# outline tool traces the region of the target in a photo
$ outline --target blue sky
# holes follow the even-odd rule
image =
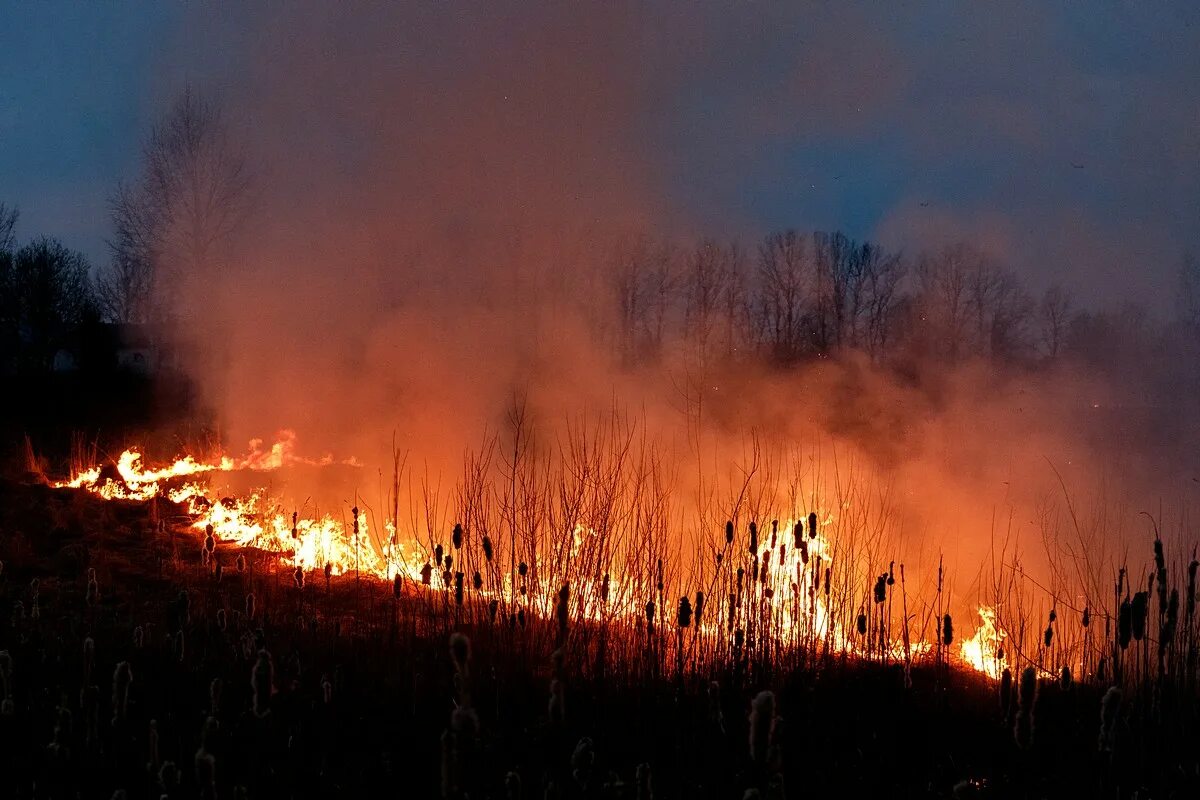
[[[603,206],[641,204],[689,230],[752,236],[775,227],[839,228],[913,252],[955,238],[976,240],[1038,286],[1061,279],[1098,303],[1129,296],[1153,304],[1163,295],[1185,250],[1200,250],[1200,18],[1192,3],[826,3],[498,4],[438,3],[416,11],[365,4],[331,7],[324,4],[0,3],[0,200],[21,207],[21,237],[52,233],[99,262],[105,259],[106,199],[118,180],[136,175],[139,141],[183,82],[192,81],[226,99],[233,122],[251,129],[255,146],[280,158],[263,170],[294,191],[332,183],[340,206],[406,206],[413,198],[386,193],[381,172],[398,184],[450,186],[460,166],[379,169],[398,152],[477,159],[497,181],[548,191],[552,163],[569,173],[573,193],[637,197]],[[480,202],[477,192],[447,192],[442,209]],[[512,136],[505,150],[491,150],[498,136]],[[442,150],[433,142],[450,138],[457,147]]]

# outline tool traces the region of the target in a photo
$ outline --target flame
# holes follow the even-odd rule
[[[999,679],[1006,665],[1003,655],[1003,643],[1008,635],[997,626],[995,608],[981,605],[977,611],[981,621],[972,637],[962,642],[960,649],[961,658],[965,664],[995,680]]]
[[[161,496],[186,508],[192,530],[223,544],[277,554],[281,562],[301,570],[328,570],[330,575],[357,574],[389,581],[397,575],[439,591],[452,591],[458,578],[446,564],[438,564],[416,543],[401,543],[391,520],[385,522],[380,535],[373,535],[367,516],[355,508],[345,515],[291,513],[260,489],[242,497],[215,497],[203,479],[210,473],[275,470],[293,464],[326,465],[335,463],[330,455],[313,461],[296,455],[296,434],[284,430],[270,447],[254,439],[243,457],[220,456],[202,461],[188,454],[159,469],[145,466],[140,450],[125,450],[111,469],[95,466],[82,470],[56,487],[83,489],[107,499],[145,501]],[[844,564],[830,538],[835,516],[827,510],[818,513],[818,531],[808,531],[804,518],[784,520],[761,533],[763,540],[759,553],[723,551],[724,564],[711,579],[703,618],[696,621],[694,631],[716,641],[733,638],[726,592],[737,595],[735,627],[755,629],[785,645],[809,647],[870,658],[910,659],[930,653],[932,646],[926,641],[902,641],[899,633],[858,635],[852,619],[839,620],[830,608],[830,575],[854,568]],[[568,577],[574,613],[593,622],[614,623],[633,631],[646,622],[646,597],[618,574]],[[532,576],[547,574],[540,551],[530,555],[530,579],[490,569],[486,585],[472,591],[472,596],[489,601],[496,599],[547,618],[553,615],[559,586],[533,586]],[[1001,666],[984,658],[1004,636],[995,629],[992,609],[979,609],[985,624],[962,647],[965,662],[995,677]],[[568,563],[590,562],[606,539],[586,524],[576,524],[571,528]],[[658,588],[656,618],[674,620],[677,611]],[[745,571],[735,584],[732,578],[740,565]],[[336,463],[359,466],[353,458]],[[554,562],[553,553],[547,550],[545,563]]]

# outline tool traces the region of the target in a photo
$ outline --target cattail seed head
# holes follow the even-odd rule
[[[452,543],[455,550],[461,549],[463,538],[463,529],[460,523],[456,523],[452,532]]]
[[[1023,749],[1027,749],[1033,744],[1034,724],[1034,710],[1036,705],[1038,684],[1036,671],[1033,666],[1027,666],[1021,673],[1016,721],[1014,729],[1014,737],[1017,745]]]
[[[814,540],[817,536],[817,516],[815,512],[811,512],[808,516],[809,530],[809,537]]]
[[[450,638],[450,650],[452,661],[456,670],[460,673],[465,674],[468,672],[471,653],[471,644],[469,638],[465,635],[456,631]]]
[[[1104,753],[1112,753],[1115,747],[1116,739],[1116,726],[1119,716],[1122,697],[1122,690],[1116,686],[1110,686],[1102,698],[1100,714],[1101,722],[1098,740],[1098,749]]]
[[[1132,603],[1132,633],[1134,641],[1140,641],[1144,638],[1149,605],[1149,592],[1139,592],[1134,595]]]
[[[686,628],[690,626],[693,611],[690,600],[687,596],[683,596],[680,600],[679,604],[677,620],[680,628]]]
[[[726,522],[725,531],[725,540],[727,545],[732,544],[734,537],[734,524],[732,520]]]
[[[493,558],[493,546],[489,537],[485,535],[482,540],[482,546],[486,561],[491,562]]]
[[[954,637],[953,632],[953,623],[951,615],[948,613],[944,615],[942,630],[943,644],[948,648],[953,642]]]
[[[761,691],[753,700],[751,706],[749,733],[749,748],[751,759],[760,764],[765,762],[772,731],[775,721],[775,695],[769,691]]]

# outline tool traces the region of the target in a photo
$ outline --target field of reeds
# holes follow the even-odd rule
[[[0,677],[0,792],[10,797],[347,797],[373,793],[445,798],[792,797],[873,793],[951,797],[1183,797],[1200,791],[1195,553],[1148,517],[1129,547],[1113,549],[1105,517],[1064,492],[1060,510],[1041,519],[1038,567],[1002,525],[993,530],[978,577],[953,575],[940,551],[903,536],[887,491],[856,463],[748,441],[731,468],[667,457],[637,426],[616,415],[569,425],[551,439],[534,432],[515,408],[509,429],[465,455],[458,479],[444,483],[416,473],[400,450],[372,497],[354,495],[326,559],[300,560],[304,524],[291,510],[293,548],[268,536],[234,544],[164,492],[148,500],[108,500],[83,489],[51,488],[33,448],[0,488]],[[77,445],[73,472],[96,455]]]

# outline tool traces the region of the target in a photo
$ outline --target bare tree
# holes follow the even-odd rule
[[[0,253],[11,253],[15,247],[15,227],[19,217],[19,210],[15,207],[9,207],[4,203],[0,203]]]
[[[905,263],[899,254],[888,254],[876,245],[864,244],[860,252],[863,300],[862,304],[863,328],[858,344],[874,359],[882,358],[886,354],[895,322],[897,306],[900,298],[900,287],[905,275]]]
[[[1066,340],[1073,305],[1071,296],[1060,284],[1054,284],[1045,291],[1037,310],[1038,338],[1044,354],[1052,359],[1058,356]]]
[[[187,276],[206,275],[221,266],[224,250],[246,214],[250,183],[245,160],[232,144],[218,107],[188,86],[144,144],[142,174],[136,182],[119,186],[110,201],[115,232],[110,244],[112,263],[100,278],[100,295],[110,316],[125,321],[151,321],[172,318],[186,312],[183,296]]]
[[[758,262],[758,274],[759,284],[757,301],[759,338],[768,349],[771,358],[780,363],[791,363],[799,357],[804,347],[807,310],[806,303],[809,286],[809,273],[807,239],[792,229],[784,232],[771,234],[759,245]]]

